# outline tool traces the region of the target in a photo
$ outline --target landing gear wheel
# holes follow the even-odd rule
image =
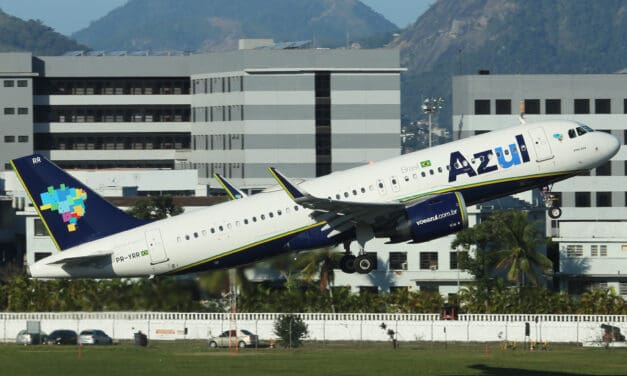
[[[550,218],[555,219],[561,217],[562,211],[560,207],[553,207],[549,209],[548,214]]]
[[[340,266],[341,270],[345,273],[351,274],[355,272],[355,261],[356,257],[354,255],[348,254],[343,256],[340,260]]]
[[[356,258],[356,259],[354,263],[354,270],[361,274],[367,274],[374,270],[375,266],[375,262],[371,256],[369,255],[361,255]]]

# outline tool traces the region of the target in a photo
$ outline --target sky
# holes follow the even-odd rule
[[[113,9],[126,3],[129,0],[0,0],[0,9],[9,14],[26,20],[31,19],[38,19],[62,34],[69,35],[88,26],[90,22],[94,21],[103,16]],[[414,22],[421,13],[436,0],[360,0],[364,3],[400,27],[404,27]]]

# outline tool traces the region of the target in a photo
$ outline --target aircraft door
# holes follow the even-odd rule
[[[161,237],[160,230],[157,229],[153,230],[145,231],[145,235],[147,247],[151,260],[151,265],[154,265],[168,261],[169,259],[165,251],[165,248]]]
[[[537,127],[539,128],[530,129],[529,134],[533,142],[536,155],[537,159],[535,161],[540,162],[551,159],[554,157],[550,146],[544,130],[542,127]]]

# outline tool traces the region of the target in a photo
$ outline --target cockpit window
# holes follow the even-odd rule
[[[577,127],[576,130],[578,135],[580,136],[586,133],[587,133],[585,129],[582,127]]]
[[[568,132],[569,138],[575,138],[577,136],[575,130],[573,129],[569,129]]]
[[[586,125],[581,125],[582,128],[588,133],[593,132],[594,130],[588,126]]]

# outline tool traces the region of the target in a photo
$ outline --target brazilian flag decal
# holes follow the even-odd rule
[[[149,251],[147,250],[142,250],[141,252],[141,256],[145,256],[149,254]]]
[[[429,167],[431,166],[431,161],[429,160],[424,160],[426,161],[422,161],[421,160],[420,165],[422,168]]]

